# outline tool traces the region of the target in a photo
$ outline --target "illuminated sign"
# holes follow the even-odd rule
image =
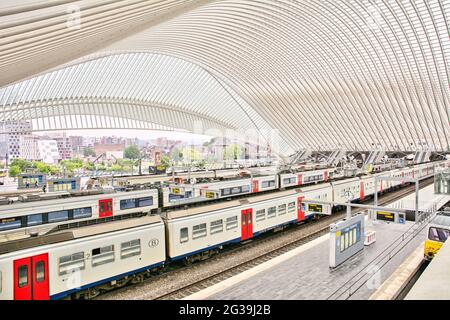
[[[377,220],[381,220],[395,222],[395,217],[394,213],[381,211],[377,211]]]
[[[176,194],[180,194],[181,193],[179,188],[172,188],[172,193]]]
[[[210,191],[208,191],[205,193],[205,197],[207,198],[211,198],[209,199],[215,198],[215,193]]]
[[[322,213],[323,207],[322,205],[316,204],[308,204],[308,211],[311,212],[315,212]]]

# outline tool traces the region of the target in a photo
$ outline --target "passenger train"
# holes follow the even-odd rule
[[[424,246],[424,256],[425,260],[432,260],[438,252],[444,243],[448,238],[450,234],[450,211],[438,213],[433,219],[428,227],[428,231]]]
[[[258,193],[276,192],[283,190],[311,185],[326,186],[330,180],[332,191],[332,200],[336,202],[342,202],[363,200],[366,196],[374,193],[374,177],[387,175],[400,178],[417,177],[422,178],[433,173],[437,167],[449,165],[450,161],[440,161],[358,177],[340,180],[332,180],[334,169],[322,169],[289,174],[270,175],[209,183],[198,184],[194,186],[188,184],[157,188],[153,186],[137,185],[125,188],[120,191],[109,190],[104,191],[62,192],[58,193],[59,199],[46,199],[52,194],[44,194],[38,195],[35,201],[16,201],[12,203],[5,201],[0,207],[0,242],[7,241],[19,237],[26,237],[32,234],[44,234],[59,228],[78,226],[101,221],[108,221],[167,210],[171,207],[179,207],[196,203],[200,200],[204,201]],[[376,187],[381,192],[395,186],[402,184],[402,181],[394,181],[384,180]]]
[[[42,236],[10,241],[0,244],[0,299],[40,299],[91,298],[103,291],[122,286],[130,282],[139,282],[156,271],[175,261],[182,261],[189,263],[207,258],[229,244],[246,241],[269,231],[281,229],[291,224],[301,223],[317,215],[330,215],[333,209],[331,205],[317,204],[313,200],[320,200],[326,202],[346,200],[346,194],[353,194],[356,201],[372,196],[375,189],[369,178],[363,177],[343,181],[327,182],[321,184],[303,185],[294,188],[233,199],[202,206],[195,206],[184,208],[167,208],[158,214],[146,215],[119,221],[113,221],[106,224],[95,224],[67,230],[61,230]],[[411,176],[423,178],[435,171],[435,166],[444,164],[448,167],[448,162],[423,165],[393,171],[392,175],[399,177]],[[377,192],[384,192],[403,183],[399,181],[382,181]],[[105,206],[114,212],[115,208],[113,201],[111,206]],[[138,204],[140,200],[135,200],[130,203]],[[118,203],[126,198],[117,198]]]

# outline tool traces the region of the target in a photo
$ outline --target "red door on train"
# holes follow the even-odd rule
[[[302,185],[302,174],[299,174],[297,177],[297,185]]]
[[[103,200],[99,200],[99,218],[109,217],[113,215],[113,206],[112,199],[101,199]]]
[[[49,300],[50,297],[49,292],[49,278],[48,255],[47,253],[30,257],[14,260],[14,300]]]
[[[302,196],[303,197],[298,197],[298,209],[297,207],[298,211],[298,222],[303,221],[305,218],[305,213],[302,209],[302,202],[304,197]]]
[[[257,180],[253,180],[252,183],[252,192],[259,192],[259,181]]]
[[[364,183],[363,181],[360,181],[360,200],[361,202],[364,201],[365,196]]]
[[[245,209],[241,211],[241,240],[243,241],[249,239],[253,237],[253,231],[252,214],[253,210],[251,209]]]

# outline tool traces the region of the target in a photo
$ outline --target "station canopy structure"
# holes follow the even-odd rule
[[[199,133],[229,130],[254,132],[265,139],[277,132],[279,153],[288,155],[300,149],[322,150],[371,150],[375,148],[410,151],[426,148],[437,151],[449,151],[449,119],[450,100],[449,73],[450,47],[449,31],[450,1],[438,0],[345,0],[339,1],[305,0],[84,0],[1,0],[0,8],[0,121],[32,121],[34,131],[93,128],[115,128],[177,130]]]

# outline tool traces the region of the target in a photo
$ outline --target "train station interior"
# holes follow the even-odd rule
[[[0,300],[172,300],[176,303],[217,301],[340,300],[450,300],[450,245],[446,241],[450,234],[450,0],[0,0]],[[269,315],[270,305],[248,304],[248,308],[228,310],[233,315]],[[198,316],[203,309],[190,310]]]

